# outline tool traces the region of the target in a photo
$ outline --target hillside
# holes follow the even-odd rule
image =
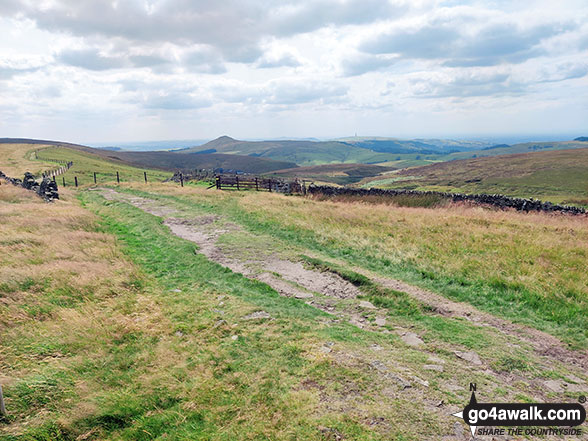
[[[186,152],[213,151],[219,153],[245,155],[266,158],[275,160],[292,162],[301,166],[305,166],[334,163],[371,163],[384,162],[395,158],[390,154],[377,152],[364,148],[357,147],[346,143],[334,141],[326,141],[320,142],[296,140],[250,141],[243,141],[234,139],[227,136],[223,136],[205,144],[182,151]]]
[[[463,159],[511,154],[536,152],[537,151],[549,151],[575,149],[583,149],[588,148],[588,141],[573,140],[575,141],[532,142],[522,143],[511,145],[505,145],[491,146],[491,148],[484,148],[476,150],[472,150],[465,152],[457,152],[448,155],[442,159],[449,161],[459,159]]]
[[[119,171],[119,179],[123,181],[143,180],[145,170],[151,179],[162,180],[171,176],[171,172],[178,170],[207,169],[215,169],[234,170],[257,174],[265,173],[284,168],[295,168],[296,164],[288,162],[245,156],[218,154],[190,154],[163,152],[127,152],[98,149],[80,145],[67,143],[22,139],[20,144],[5,142],[0,144],[0,151],[4,158],[1,170],[7,174],[18,177],[26,170],[38,175],[43,171],[58,167],[57,161],[73,161],[74,165],[62,176],[71,185],[77,175],[80,184],[92,183],[96,172],[98,182],[113,181]]]
[[[394,167],[365,164],[328,164],[324,165],[301,167],[274,171],[270,175],[281,177],[293,177],[306,180],[338,184],[339,185],[346,185],[358,182],[368,177],[373,177],[395,169]]]
[[[100,155],[111,160],[125,162],[137,166],[152,167],[169,170],[216,169],[236,171],[257,174],[265,173],[280,169],[296,167],[296,164],[292,162],[272,160],[272,159],[230,154],[208,153],[191,153],[159,152],[110,152],[106,154],[100,153]]]
[[[364,181],[361,185],[388,188],[404,188],[467,192],[468,193],[499,193],[512,196],[533,197],[558,202],[588,205],[588,148],[582,149],[560,150],[496,156],[437,163],[430,165],[405,169],[381,179],[375,178]]]

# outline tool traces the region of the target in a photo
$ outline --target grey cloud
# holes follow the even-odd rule
[[[161,56],[155,55],[134,55],[128,57],[130,62],[136,67],[155,67],[164,65],[169,63],[171,61]]]
[[[398,54],[403,57],[408,58],[440,58],[445,56],[450,52],[452,47],[460,39],[460,34],[454,29],[448,25],[440,26],[434,26],[428,25],[418,29],[405,32],[399,31],[383,34],[371,40],[365,42],[359,47],[362,51],[373,54]]]
[[[344,1],[330,0],[320,0],[318,1],[300,2],[292,4],[287,7],[277,9],[274,14],[274,20],[270,20],[271,33],[279,35],[290,35],[312,31],[330,25],[362,24],[390,18],[401,14],[407,9],[403,6],[397,6],[386,0],[348,0]]]
[[[97,48],[79,49],[72,49],[63,51],[56,55],[56,61],[73,66],[97,71],[127,67],[128,63],[126,59],[122,57],[114,57],[102,55]]]
[[[29,67],[23,68],[7,66],[0,66],[0,79],[10,79],[21,74],[23,74],[32,72],[37,71],[40,67]]]
[[[182,60],[183,65],[189,69],[187,70],[203,73],[218,74],[226,72],[226,68],[222,59],[216,52],[209,48],[197,48],[185,54]]]
[[[467,35],[458,31],[459,26],[448,22],[442,23],[438,22],[427,25],[415,30],[405,31],[398,30],[380,35],[361,44],[359,49],[372,54],[397,54],[404,58],[423,59],[446,59],[444,65],[451,67],[491,66],[503,63],[520,63],[532,58],[545,54],[545,50],[539,45],[543,40],[554,36],[571,28],[571,25],[563,26],[552,25],[538,26],[523,30],[514,24],[489,25],[481,28],[475,35]]]
[[[388,67],[396,62],[394,58],[361,54],[350,56],[342,61],[341,66],[343,71],[343,75],[348,77],[361,75],[368,72],[375,71]]]
[[[588,75],[588,64],[584,63],[567,63],[555,66],[555,72],[543,72],[540,82],[558,82],[573,79],[581,78]]]
[[[133,1],[106,2],[102,0],[57,0],[48,5],[37,2],[21,2],[19,8],[5,6],[6,13],[34,20],[39,28],[68,33],[85,38],[101,37],[123,39],[136,46],[142,43],[171,43],[185,48],[198,43],[213,47],[226,61],[248,63],[253,62],[263,55],[259,45],[262,40],[271,35],[287,36],[315,30],[329,25],[362,24],[390,17],[402,10],[386,0],[313,0],[304,2],[277,0],[266,0],[262,2],[251,0],[185,0],[163,1],[152,3]]]
[[[212,105],[211,101],[207,98],[195,97],[188,94],[177,92],[170,92],[172,93],[150,94],[143,100],[142,104],[144,108],[149,109],[176,110],[182,110],[204,108]]]
[[[466,74],[460,75],[446,82],[435,80],[417,80],[412,83],[415,87],[414,94],[416,97],[427,98],[439,98],[452,97],[459,98],[483,96],[517,95],[525,92],[525,85],[512,80],[510,75],[502,73],[494,73],[496,74],[484,75]]]

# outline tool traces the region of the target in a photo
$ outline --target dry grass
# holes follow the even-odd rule
[[[547,295],[564,296],[574,293],[583,296],[584,302],[588,297],[588,274],[585,270],[588,254],[588,220],[584,217],[493,211],[480,208],[460,207],[438,208],[433,210],[424,208],[393,207],[384,204],[376,205],[357,202],[316,202],[311,200],[250,193],[240,199],[240,205],[247,210],[270,218],[280,223],[314,231],[320,236],[341,244],[370,249],[376,254],[398,262],[407,260],[428,269],[461,277],[500,280],[543,292]]]
[[[30,191],[9,185],[1,185],[0,201],[12,203],[0,203],[0,361],[1,381],[7,394],[7,406],[11,413],[12,424],[2,430],[17,435],[28,427],[41,426],[57,413],[64,426],[88,413],[95,412],[91,397],[104,388],[93,383],[92,377],[75,379],[71,372],[83,365],[103,360],[114,340],[135,333],[158,334],[167,323],[160,313],[159,307],[139,292],[136,285],[144,277],[122,255],[113,237],[97,231],[97,217],[85,209],[67,192],[62,193],[64,200],[47,203]],[[18,391],[31,385],[42,388],[25,400]],[[46,398],[42,395],[52,393],[53,388],[60,393],[40,407]]]
[[[31,151],[48,146],[28,144],[0,144],[0,158],[2,158],[0,165],[0,171],[11,177],[22,178],[23,173],[28,171],[36,175],[41,172],[48,169],[52,169],[57,167],[55,163],[39,161],[31,158]]]

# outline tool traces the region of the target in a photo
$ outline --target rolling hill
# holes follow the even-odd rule
[[[530,142],[511,145],[503,144],[465,152],[456,152],[448,155],[442,159],[449,161],[459,159],[464,159],[503,155],[541,151],[550,151],[588,148],[588,141],[575,140],[573,141],[536,142]]]
[[[365,148],[357,147],[347,143],[335,141],[325,141],[319,142],[299,140],[240,141],[227,136],[222,136],[205,144],[182,151],[182,153],[190,152],[213,151],[217,153],[245,155],[295,163],[302,166],[306,166],[335,163],[375,163],[388,161],[395,158],[391,154],[378,152]]]
[[[560,203],[588,204],[588,148],[578,149],[547,151],[506,155],[442,162],[426,166],[407,169],[389,175],[384,179],[374,178],[363,181],[362,186],[368,186],[390,188],[403,188],[429,190],[456,191],[470,193],[499,193],[512,196],[533,197]]]
[[[62,142],[27,139],[2,138],[0,142],[5,151],[14,150],[15,157],[23,158],[26,152],[38,151],[38,158],[46,160],[44,165],[36,161],[29,161],[29,166],[33,168],[35,173],[45,169],[54,167],[53,161],[74,161],[74,167],[67,174],[92,175],[95,170],[100,173],[107,169],[109,174],[129,167],[169,171],[199,169],[220,169],[259,174],[276,170],[296,167],[295,163],[284,161],[276,161],[268,158],[214,153],[210,154],[204,153],[136,152],[115,151]]]

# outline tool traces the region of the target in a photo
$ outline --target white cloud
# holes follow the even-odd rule
[[[565,127],[585,127],[588,111],[585,103],[588,47],[588,9],[582,1],[571,0],[564,6],[543,0],[525,2],[432,0],[152,0],[148,1],[54,0],[48,2],[5,0],[0,3],[0,25],[4,28],[0,49],[1,130],[8,135],[68,139],[68,132],[80,137],[76,141],[157,137],[212,137],[221,132],[243,137],[288,136],[338,136],[357,131],[391,136],[409,132],[419,137],[423,128],[456,133],[460,127],[482,127],[491,119],[497,131],[510,132],[532,122],[542,132],[556,119]],[[533,118],[524,115],[524,109],[532,109]]]

